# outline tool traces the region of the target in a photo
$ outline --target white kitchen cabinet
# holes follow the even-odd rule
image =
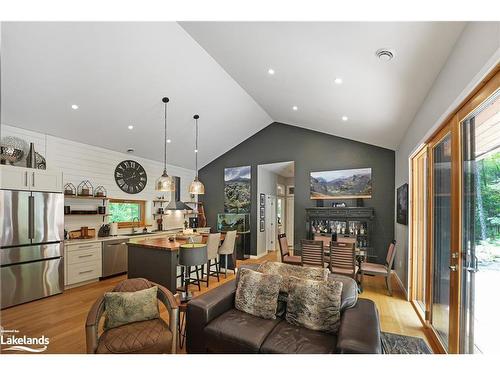
[[[102,276],[102,249],[101,242],[90,242],[92,243],[70,244],[65,246],[65,283],[66,287],[70,287],[73,285],[95,280]]]
[[[0,188],[4,189],[17,190],[45,191],[48,192],[62,192],[63,188],[63,175],[61,171],[53,170],[44,170],[29,168],[17,167],[6,165],[0,165]]]

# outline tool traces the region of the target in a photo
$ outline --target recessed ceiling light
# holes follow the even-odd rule
[[[268,70],[268,74],[270,75],[274,75],[275,73],[274,69],[270,68]]]
[[[71,108],[74,110],[76,110],[80,107],[78,105],[74,104],[72,106],[71,104]]]
[[[198,153],[198,149],[195,149],[194,152],[197,153]]]
[[[335,77],[334,83],[338,85],[342,84],[343,82],[342,78],[338,77],[336,79]]]
[[[292,109],[293,111],[297,111],[298,109],[298,107],[297,106],[293,106]]]
[[[171,143],[171,139],[167,139],[167,143]]]
[[[133,153],[134,151],[134,149],[133,148],[129,148],[128,150],[127,148],[127,153]]]
[[[131,130],[135,127],[133,125],[129,125],[128,128],[130,130]]]
[[[386,48],[382,48],[378,50],[375,53],[378,58],[383,61],[389,61],[393,59],[395,55],[395,51],[391,49]]]
[[[348,117],[344,115],[343,117],[342,115],[342,121],[348,121]]]

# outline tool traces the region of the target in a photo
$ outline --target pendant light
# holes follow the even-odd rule
[[[205,188],[203,184],[198,178],[198,163],[197,165],[198,159],[198,124],[199,114],[198,116],[197,114],[192,117],[195,119],[195,133],[196,131],[195,140],[195,178],[191,183],[189,187],[189,193],[192,194],[197,195],[201,195],[205,193]]]
[[[175,191],[175,182],[174,178],[168,175],[167,170],[167,103],[169,102],[169,98],[165,97],[161,100],[164,104],[164,164],[164,170],[162,176],[157,179],[156,184],[156,191],[169,192]]]

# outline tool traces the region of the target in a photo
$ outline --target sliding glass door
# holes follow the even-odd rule
[[[460,123],[462,138],[462,163],[463,167],[462,178],[462,246],[463,252],[462,275],[462,295],[460,352],[465,353],[494,353],[498,351],[498,333],[493,327],[497,326],[497,300],[493,297],[496,292],[496,286],[500,284],[500,90],[498,90]]]

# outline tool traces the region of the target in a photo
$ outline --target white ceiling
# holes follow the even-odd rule
[[[283,177],[288,178],[294,177],[295,173],[294,172],[294,164],[296,164],[292,161],[288,161],[290,162],[284,162],[267,164],[259,165],[259,167],[271,172],[272,172]]]
[[[200,164],[204,165],[271,123],[271,119],[259,105],[175,22],[151,23],[4,23],[1,32],[2,43],[1,68],[1,119],[2,123],[123,152],[131,146],[135,149],[135,155],[163,162],[163,110],[162,97],[167,96],[171,99],[169,107],[169,137],[173,139],[169,147],[169,163],[194,169],[194,114],[199,113],[200,142],[199,149]],[[80,105],[77,111],[70,109],[73,103]],[[127,129],[128,124],[135,126],[132,131]]]
[[[402,23],[374,22],[180,22],[182,26],[261,106],[274,120],[393,149],[396,149],[451,51],[466,23],[460,22],[406,22]],[[380,48],[395,49],[396,56],[391,62],[382,62],[374,54]],[[337,76],[343,79],[343,85],[335,85],[334,80]],[[267,72],[269,68],[275,69],[275,74],[271,77]],[[349,117],[347,123],[340,120],[344,115]],[[298,111],[291,110],[296,104]]]
[[[190,22],[178,24],[173,22],[69,23],[58,22],[3,23],[1,31],[1,123],[20,127],[122,152],[131,147],[135,149],[135,155],[159,161],[163,161],[163,111],[161,97],[170,96],[169,115],[169,163],[194,169],[194,113],[200,114],[200,166],[205,165],[274,121],[287,123],[394,149],[398,144],[463,29],[465,23],[341,23]],[[373,54],[380,46],[396,49],[396,59],[383,64]],[[345,82],[339,87],[332,82],[339,75]],[[266,72],[271,67],[277,72],[273,77]],[[79,110],[71,110],[71,104],[79,104]],[[349,116],[349,121],[341,122],[341,115]],[[300,109],[291,111],[294,104]],[[127,125],[135,125],[131,132]]]

